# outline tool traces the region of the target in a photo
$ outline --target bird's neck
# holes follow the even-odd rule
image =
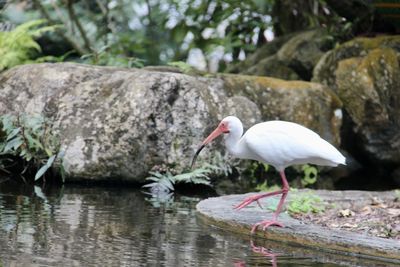
[[[228,134],[224,136],[225,145],[227,149],[230,154],[236,157],[240,157],[240,142],[239,142],[243,132],[243,129],[237,129],[236,131],[232,131]]]

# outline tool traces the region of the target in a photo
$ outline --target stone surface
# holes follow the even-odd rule
[[[228,69],[229,72],[239,72],[244,74],[262,76],[266,76],[290,80],[303,80],[310,81],[314,67],[325,52],[332,48],[333,44],[332,39],[325,30],[319,29],[301,32],[279,37],[273,41],[257,49],[255,53],[251,55],[243,62],[239,64],[237,68]]]
[[[335,91],[337,90],[336,75],[336,71],[339,61],[349,58],[356,57],[363,57],[367,55],[369,51],[373,50],[377,48],[390,48],[399,51],[400,47],[400,36],[381,36],[373,38],[360,37],[344,43],[333,49],[324,54],[320,59],[316,65],[313,70],[313,76],[312,81],[324,84]]]
[[[167,73],[72,64],[39,64],[20,66],[2,74],[0,82],[0,113],[36,113],[43,114],[54,122],[54,128],[60,135],[62,148],[65,152],[63,164],[68,179],[92,179],[96,180],[111,179],[141,181],[153,165],[164,163],[175,164],[177,169],[189,166],[191,158],[198,144],[217,122],[225,116],[231,114],[237,114],[248,126],[261,119],[257,106],[248,99],[238,96],[228,97],[222,89],[222,81],[214,79],[203,79],[176,73]]]
[[[351,123],[343,126],[353,133],[343,142],[353,144],[357,143],[359,150],[355,152],[361,154],[372,162],[380,164],[400,165],[400,90],[400,69],[399,65],[400,51],[400,36],[383,36],[374,38],[358,38],[343,44],[330,52],[326,53],[314,69],[314,81],[325,84],[334,90],[342,101],[344,109],[350,117]]]
[[[343,102],[347,112],[353,121],[353,131],[361,136],[363,150],[374,160],[379,160],[380,162],[400,165],[400,71],[399,62],[397,58],[398,54],[395,50],[388,48],[378,48],[370,51],[364,58],[350,58],[339,62],[336,72],[338,93]]]
[[[341,118],[337,115],[340,105],[329,92],[319,85],[305,82],[290,83],[275,79],[237,75],[209,76],[198,76],[188,75],[169,70],[163,71],[102,67],[67,63],[26,65],[14,68],[0,75],[0,114],[9,113],[39,113],[53,121],[53,128],[59,134],[62,146],[65,153],[62,163],[67,175],[67,181],[76,179],[142,181],[153,166],[167,163],[178,171],[188,168],[191,159],[200,142],[215,128],[220,119],[228,115],[235,115],[243,121],[245,129],[262,120],[281,118],[294,121],[314,129],[329,141],[338,142],[338,134]],[[210,149],[199,158],[199,164],[207,159],[215,150]],[[214,142],[212,146],[218,146],[221,142]]]
[[[257,237],[263,237],[269,240],[287,243],[297,244],[302,246],[311,247],[315,250],[327,251],[349,255],[383,260],[397,264],[400,264],[400,243],[394,240],[372,237],[341,230],[331,230],[317,226],[303,224],[285,213],[281,213],[279,219],[286,227],[269,227],[265,232],[258,229],[255,233]],[[255,204],[238,211],[232,208],[250,194],[241,195],[230,195],[207,199],[199,202],[196,208],[200,217],[208,223],[238,233],[250,234],[250,230],[253,224],[265,219],[271,218],[272,214],[268,211],[262,210]],[[394,192],[373,192],[351,191],[322,191],[314,191],[323,199],[339,202],[354,201],[365,201],[373,197],[378,197],[383,200],[396,197]],[[261,205],[265,205],[265,199],[261,199]],[[293,192],[290,192],[289,198],[293,197]]]
[[[316,83],[305,82],[301,81],[288,81],[266,77],[238,75],[230,75],[226,74],[219,77],[224,80],[226,89],[230,95],[241,95],[255,102],[260,109],[264,120],[284,120],[297,122],[319,133],[321,137],[337,145],[340,144],[340,128],[342,119],[341,106],[341,102],[333,92],[326,87]]]

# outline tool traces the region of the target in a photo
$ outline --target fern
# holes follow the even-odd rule
[[[169,172],[164,173],[156,172],[149,172],[150,176],[145,179],[150,182],[142,187],[148,188],[151,195],[156,196],[164,195],[167,193],[174,191],[174,185],[177,183],[190,183],[195,184],[210,185],[210,180],[209,175],[213,173],[212,169],[202,167],[204,168],[199,168],[189,172],[176,175],[173,175]]]
[[[162,174],[158,172],[149,172],[152,176],[146,178],[147,181],[151,181],[152,182],[143,186],[145,188],[149,188],[152,194],[158,194],[164,192],[169,192],[174,190],[174,185],[173,176],[168,172],[164,174]]]
[[[192,171],[174,175],[171,174],[172,169],[164,168],[161,172],[157,171],[149,172],[150,176],[145,179],[150,182],[142,187],[148,188],[153,196],[157,196],[174,191],[175,184],[182,183],[189,183],[197,185],[205,185],[210,186],[210,176],[220,176],[222,175],[227,176],[233,172],[233,168],[236,168],[237,163],[233,163],[236,165],[231,165],[227,163],[225,158],[219,153],[216,153],[210,160],[211,163],[206,163],[202,165],[202,167],[192,170]]]
[[[33,20],[17,26],[14,30],[6,32],[0,32],[0,71],[10,68],[17,65],[33,62],[36,62],[33,59],[37,54],[41,52],[41,48],[37,42],[33,39],[40,37],[47,32],[53,31],[59,26],[43,26],[46,22],[46,20]],[[50,57],[46,57],[47,61]],[[40,58],[35,60],[41,60]]]
[[[187,183],[210,185],[210,181],[209,183],[210,178],[208,176],[212,171],[212,169],[206,168],[200,168],[196,169],[191,172],[181,174],[173,176],[172,175],[172,180],[176,183],[182,182]]]

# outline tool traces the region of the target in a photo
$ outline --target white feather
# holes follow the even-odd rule
[[[280,171],[291,165],[311,163],[319,165],[336,166],[339,164],[345,164],[345,157],[333,146],[323,139],[316,133],[305,127],[295,123],[283,121],[270,121],[257,124],[252,127],[241,137],[240,136],[243,131],[242,123],[235,117],[230,116],[222,120],[228,122],[230,133],[226,134],[225,139],[226,146],[229,151],[234,157],[258,160],[271,165]]]

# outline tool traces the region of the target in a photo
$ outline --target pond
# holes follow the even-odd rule
[[[43,189],[37,186],[30,186],[7,182],[2,182],[0,188],[0,266],[184,266],[366,266],[377,266],[375,262],[366,261],[359,258],[341,256],[264,240],[251,240],[249,235],[241,235],[215,228],[204,223],[196,214],[195,206],[203,197],[176,196],[165,204],[152,200],[137,188],[127,186],[123,187],[99,187],[76,185],[68,185]]]

